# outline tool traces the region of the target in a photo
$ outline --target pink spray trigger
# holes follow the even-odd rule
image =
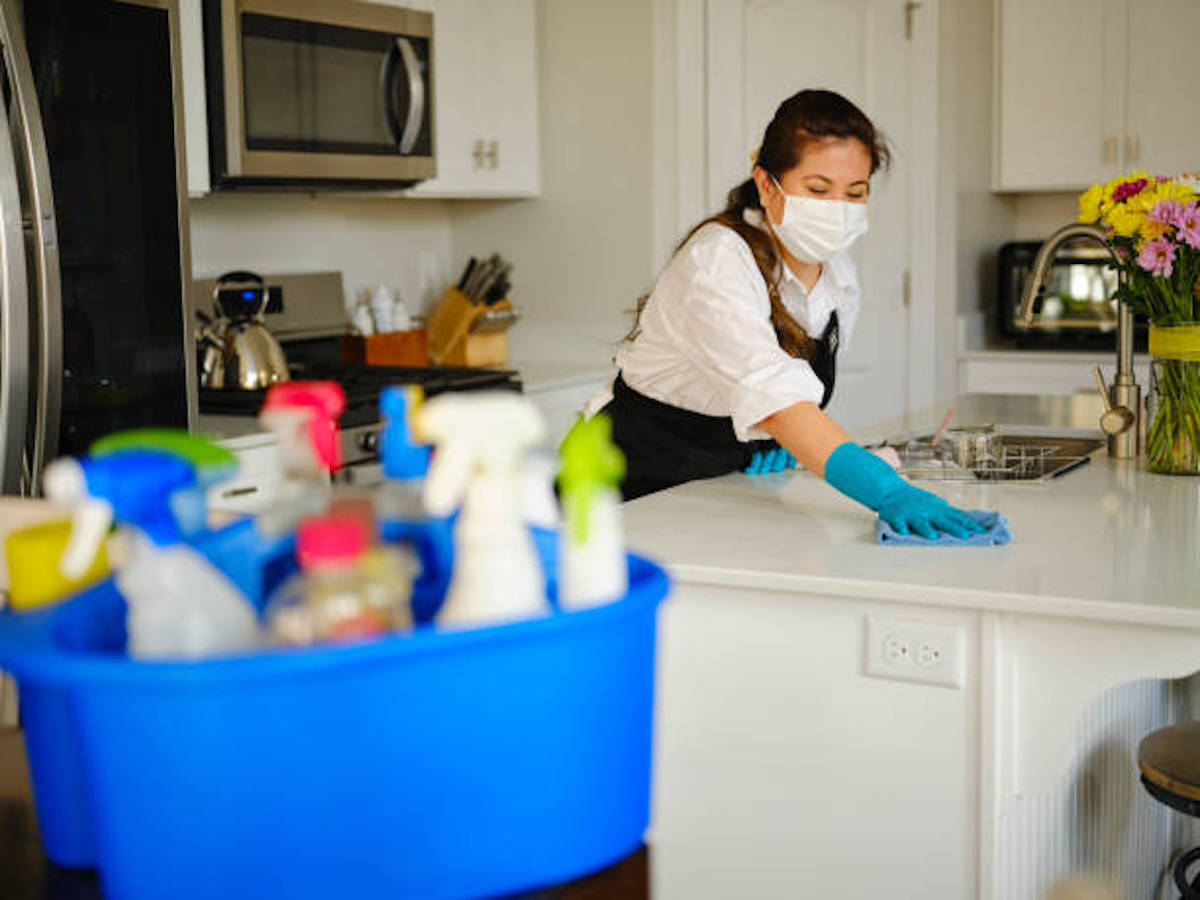
[[[268,389],[263,409],[312,409],[308,424],[309,438],[315,455],[320,462],[331,470],[337,469],[342,463],[340,442],[338,438],[338,420],[345,407],[345,396],[342,387],[334,381],[293,381],[274,385]]]

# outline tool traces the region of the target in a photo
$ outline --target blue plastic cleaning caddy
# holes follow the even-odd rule
[[[630,592],[614,604],[484,629],[454,632],[422,628],[415,633],[347,646],[284,650],[192,663],[134,663],[123,654],[125,603],[109,580],[43,613],[0,614],[0,666],[17,677],[44,846],[55,863],[98,866],[105,895],[117,900],[149,898],[457,898],[494,896],[569,880],[611,864],[638,847],[648,826],[656,612],[669,584],[663,571],[645,559],[629,556]],[[553,573],[554,534],[537,532],[546,573]],[[272,581],[287,575],[285,565],[264,568]]]

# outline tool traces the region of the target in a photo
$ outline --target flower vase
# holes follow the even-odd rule
[[[1151,420],[1146,437],[1146,458],[1148,471],[1163,474],[1200,475],[1200,323],[1150,327],[1151,380],[1149,402]]]

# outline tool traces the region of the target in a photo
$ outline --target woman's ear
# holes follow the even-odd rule
[[[756,185],[761,206],[766,209],[774,187],[771,177],[767,171],[761,167],[756,165],[753,169],[752,175]]]

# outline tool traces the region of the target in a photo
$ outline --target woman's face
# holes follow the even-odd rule
[[[783,216],[785,194],[807,197],[863,203],[867,203],[871,170],[871,157],[869,151],[859,140],[852,138],[826,138],[810,144],[806,147],[799,163],[784,173],[780,179],[781,192],[767,172],[758,166],[754,170],[754,176],[761,200],[773,223],[781,223]]]

